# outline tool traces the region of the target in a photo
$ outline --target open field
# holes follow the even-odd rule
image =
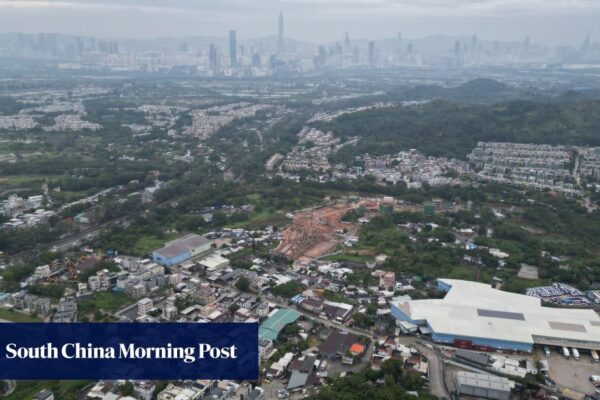
[[[113,312],[120,309],[125,306],[133,303],[135,301],[124,293],[108,292],[95,292],[92,299],[83,301],[79,303],[79,311],[80,315],[86,315],[94,313],[96,311],[102,310],[105,312]]]
[[[43,389],[48,389],[53,391],[56,399],[74,400],[78,398],[77,394],[89,384],[89,381],[18,381],[15,391],[10,395],[2,398],[9,400],[14,400],[31,399]]]
[[[13,322],[44,322],[41,318],[23,313],[11,310],[0,308],[0,320],[8,321]]]

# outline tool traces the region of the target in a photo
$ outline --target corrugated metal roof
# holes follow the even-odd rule
[[[294,322],[300,317],[300,313],[294,310],[293,310],[283,308],[278,310],[259,327],[259,339],[264,340],[269,340],[273,341],[277,339],[279,333],[286,325]]]

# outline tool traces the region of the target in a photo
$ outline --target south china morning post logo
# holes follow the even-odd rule
[[[0,379],[243,379],[254,380],[258,378],[258,323],[154,323],[132,324],[125,323],[91,324],[16,324],[4,324],[0,337]]]
[[[207,343],[201,343],[196,347],[176,347],[169,343],[162,347],[140,347],[133,343],[121,343],[116,347],[97,347],[88,342],[87,346],[78,342],[76,343],[65,343],[60,348],[51,343],[36,347],[23,347],[13,343],[8,343],[5,348],[5,357],[10,360],[19,359],[40,360],[55,359],[85,359],[89,360],[102,359],[122,359],[139,360],[143,359],[160,360],[180,360],[185,363],[191,363],[209,358],[214,359],[238,359],[236,344],[220,348]]]

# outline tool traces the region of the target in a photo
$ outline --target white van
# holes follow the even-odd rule
[[[570,353],[568,348],[566,347],[562,347],[562,351],[563,355],[565,358],[569,358],[570,357]]]
[[[579,352],[577,348],[573,348],[572,347],[571,352],[575,360],[579,360],[580,358]]]
[[[594,362],[600,362],[600,358],[597,351],[595,350],[591,350],[591,355]]]

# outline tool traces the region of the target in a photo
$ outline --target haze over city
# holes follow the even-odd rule
[[[140,38],[200,36],[224,36],[227,29],[237,29],[241,39],[271,36],[275,33],[277,13],[282,12],[287,16],[287,36],[293,39],[321,43],[339,40],[346,31],[350,31],[355,38],[378,39],[395,36],[400,30],[407,37],[415,38],[440,34],[455,36],[476,34],[487,40],[522,40],[528,36],[537,43],[553,45],[580,44],[587,34],[600,37],[600,2],[589,0],[422,0],[418,1],[398,0],[216,0],[201,1],[181,0],[162,1],[152,0],[63,0],[59,1],[15,0],[1,0],[0,5],[0,32],[51,32],[110,38]]]

